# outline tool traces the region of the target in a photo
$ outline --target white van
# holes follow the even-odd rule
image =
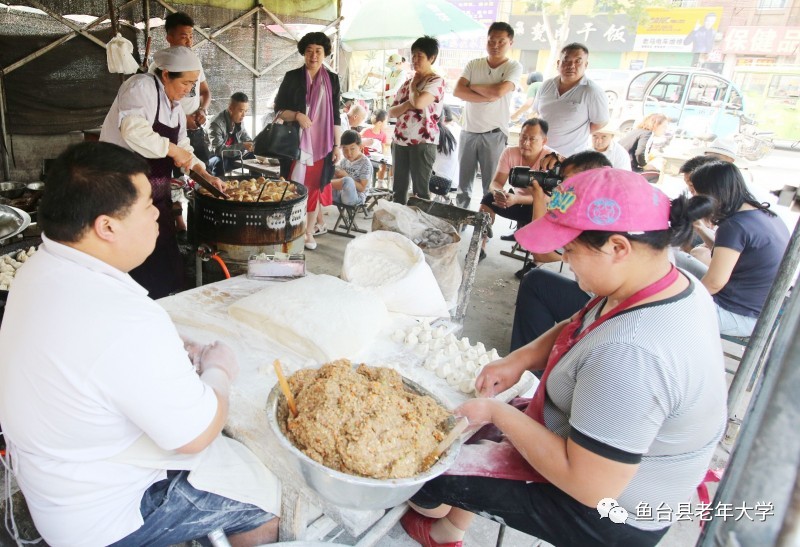
[[[624,100],[619,101],[618,110],[612,113],[612,118],[618,118],[620,130],[625,131],[633,127],[640,120],[651,113],[660,113],[666,115],[680,132],[690,137],[729,137],[739,131],[740,118],[744,112],[744,97],[740,89],[730,80],[721,75],[705,69],[681,67],[677,68],[646,68],[635,74],[628,83]]]

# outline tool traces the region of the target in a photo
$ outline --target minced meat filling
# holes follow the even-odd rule
[[[423,461],[435,448],[446,432],[449,412],[429,397],[415,394],[406,390],[399,374],[392,369],[368,367],[362,364],[354,371],[349,360],[339,360],[324,365],[319,369],[303,369],[292,375],[288,381],[296,401],[298,416],[287,418],[287,437],[309,457],[332,469],[350,474],[380,479],[411,477],[423,471]]]

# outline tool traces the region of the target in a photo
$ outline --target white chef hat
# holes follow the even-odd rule
[[[184,46],[174,46],[161,50],[155,53],[154,58],[154,67],[171,72],[197,71],[201,70],[201,64],[199,59],[195,53],[189,48]]]

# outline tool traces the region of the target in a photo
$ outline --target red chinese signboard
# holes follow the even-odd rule
[[[759,54],[781,56],[790,56],[796,54],[800,45],[800,27],[737,26],[727,28],[721,48],[725,53],[746,54]]]

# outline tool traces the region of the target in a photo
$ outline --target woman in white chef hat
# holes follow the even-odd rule
[[[154,56],[155,74],[135,74],[122,85],[112,106],[103,123],[100,140],[116,144],[138,153],[149,161],[153,200],[159,211],[159,234],[155,249],[145,263],[130,272],[131,276],[149,291],[151,298],[160,298],[181,289],[183,277],[182,263],[177,244],[170,189],[173,168],[194,169],[208,178],[217,188],[224,189],[224,182],[208,174],[204,164],[193,155],[186,130],[186,118],[179,102],[193,87],[198,79],[201,68],[200,61],[190,47],[176,46],[158,51]]]

